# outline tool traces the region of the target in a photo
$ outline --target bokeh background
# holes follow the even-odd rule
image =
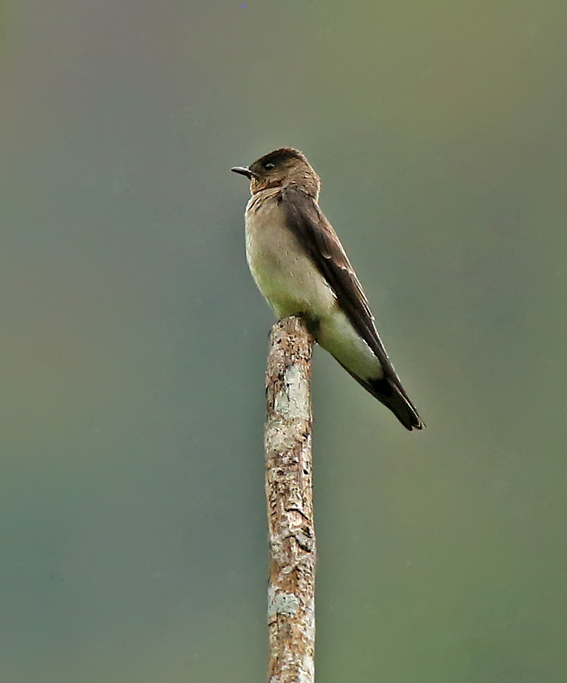
[[[0,15],[0,200],[1,204],[0,333],[0,678],[3,683],[254,683],[266,679],[266,529],[263,490],[263,374],[272,315],[256,290],[245,265],[242,222],[248,184],[227,170],[285,144],[303,149],[323,179],[322,207],[338,230],[369,296],[390,355],[428,426],[423,433],[408,433],[321,350],[316,353],[314,372],[316,522],[319,542],[317,671],[319,681],[422,683],[562,683],[567,680],[566,385],[567,6],[563,0],[327,0],[159,0],[4,0]]]

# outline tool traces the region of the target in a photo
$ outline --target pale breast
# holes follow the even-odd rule
[[[253,196],[248,205],[246,213],[246,250],[249,267],[259,289],[279,317],[307,312],[316,317],[327,315],[335,304],[335,296],[325,280],[286,225],[284,214],[277,201],[277,192],[272,189]]]

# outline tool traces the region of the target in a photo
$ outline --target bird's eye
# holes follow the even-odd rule
[[[275,168],[275,164],[270,162],[268,162],[264,164],[264,168],[267,170],[272,170]]]

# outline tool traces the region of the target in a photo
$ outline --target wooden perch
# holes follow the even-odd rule
[[[313,341],[303,321],[295,316],[281,319],[272,329],[266,375],[267,417],[265,432],[266,490],[268,510],[269,544],[270,559],[269,564],[268,616],[269,630],[269,660],[268,677],[269,683],[314,683],[315,605],[315,578],[316,548],[313,511],[312,484],[312,422],[310,384]]]

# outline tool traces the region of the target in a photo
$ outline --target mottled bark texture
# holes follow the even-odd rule
[[[312,345],[313,341],[303,321],[296,317],[288,317],[278,322],[272,329],[266,376],[267,416],[265,435],[266,481],[270,552],[268,606],[269,638],[269,683],[314,683],[315,602],[315,573],[316,553],[312,493],[312,460],[311,456],[312,424],[310,386]]]

